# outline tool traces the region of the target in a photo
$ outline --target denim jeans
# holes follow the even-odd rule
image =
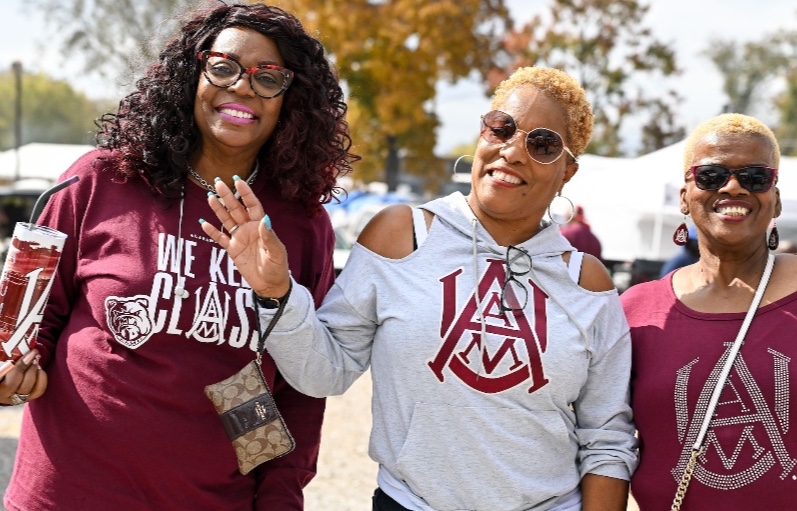
[[[372,511],[409,511],[390,497],[379,488],[377,488],[374,493],[372,500],[373,504]]]

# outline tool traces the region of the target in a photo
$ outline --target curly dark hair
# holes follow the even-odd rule
[[[228,5],[220,2],[212,7],[194,11],[183,17],[179,33],[168,42],[156,61],[147,67],[144,77],[136,81],[136,90],[121,100],[117,112],[106,114],[96,121],[98,146],[111,150],[116,170],[124,180],[136,177],[144,179],[156,195],[169,199],[178,198],[187,175],[188,159],[201,144],[199,133],[193,122],[193,110],[201,69],[198,52],[209,49],[221,31],[230,27],[249,28],[266,36],[276,44],[286,67],[295,73],[292,84],[285,93],[277,129],[260,150],[258,159],[261,171],[278,185],[284,198],[301,201],[309,212],[332,200],[338,177],[351,171],[351,165],[361,157],[349,151],[352,144],[345,116],[347,109],[342,89],[319,41],[307,33],[296,17],[279,8],[262,4]]]

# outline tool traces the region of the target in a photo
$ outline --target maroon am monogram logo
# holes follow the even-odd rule
[[[482,299],[483,314],[486,333],[503,338],[491,354],[482,338],[482,327],[473,294],[457,313],[457,288],[462,269],[441,278],[443,303],[440,334],[443,341],[439,350],[428,364],[435,375],[442,383],[446,378],[446,368],[465,384],[478,391],[491,394],[498,393],[529,382],[528,393],[537,391],[548,383],[542,363],[542,355],[547,347],[547,322],[546,307],[548,296],[529,279],[522,281],[529,288],[529,299],[533,305],[533,316],[531,325],[525,311],[502,312],[500,306],[500,290],[505,278],[504,261],[499,259],[488,259],[488,267],[478,285],[479,295]],[[472,366],[480,366],[483,370],[482,374]]]

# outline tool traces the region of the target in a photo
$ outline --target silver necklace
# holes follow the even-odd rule
[[[214,187],[200,176],[191,166],[187,164],[187,167],[190,174],[193,177],[204,187],[209,191],[215,194],[216,192],[215,187]],[[246,183],[251,186],[258,174],[259,170],[259,162],[256,161],[256,164],[254,169],[246,180]],[[234,194],[236,198],[240,198],[239,192],[235,191]]]
[[[191,294],[185,289],[183,279],[180,274],[180,266],[182,262],[184,243],[182,236],[182,226],[184,214],[185,191],[184,187],[180,199],[180,205],[177,240],[178,248],[178,259],[176,283],[173,291],[175,298],[187,299]],[[215,194],[217,190],[205,180],[189,165],[187,165],[189,173],[204,187],[209,191]],[[245,182],[250,185],[253,183],[257,176],[259,169],[259,162],[256,162],[255,168]],[[238,192],[235,192],[235,198],[240,198]],[[221,225],[220,230],[223,232],[225,226]]]

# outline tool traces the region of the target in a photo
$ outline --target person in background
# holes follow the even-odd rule
[[[578,250],[592,255],[602,261],[602,251],[601,244],[597,236],[593,233],[589,224],[586,220],[583,207],[579,204],[575,209],[572,219],[566,224],[561,227],[561,231],[564,237]]]
[[[663,278],[668,274],[674,270],[694,263],[699,260],[699,253],[698,234],[695,225],[689,227],[688,232],[688,238],[686,244],[682,246],[676,255],[666,261],[660,269],[659,278]]]
[[[497,88],[490,111],[481,116],[481,134],[471,172],[472,191],[466,196],[458,192],[413,209],[406,205],[389,206],[373,218],[361,234],[342,273],[316,315],[310,293],[288,274],[288,252],[277,236],[275,219],[263,216],[261,206],[244,181],[234,183],[244,205],[231,200],[232,192],[224,182],[215,186],[224,205],[213,196],[209,200],[221,221],[241,234],[230,240],[210,222],[202,223],[206,233],[227,250],[257,294],[286,305],[266,345],[286,378],[301,391],[317,396],[341,394],[370,367],[373,381],[373,424],[369,453],[379,466],[373,509],[427,511],[461,509],[484,511],[545,510],[625,511],[628,480],[636,464],[636,442],[629,400],[630,345],[627,326],[613,282],[599,259],[575,250],[555,225],[542,220],[549,204],[578,170],[577,156],[583,152],[592,134],[593,115],[583,89],[569,75],[551,68],[530,67],[517,70]],[[265,326],[275,313],[263,310],[260,323]]]
[[[691,216],[698,233],[699,261],[669,273],[665,278],[632,287],[620,296],[630,325],[633,346],[632,401],[640,442],[640,465],[632,480],[631,489],[641,511],[665,511],[671,509],[678,486],[702,430],[706,432],[680,511],[724,510],[734,511],[795,509],[795,486],[797,479],[797,378],[794,363],[797,358],[797,256],[785,254],[770,255],[776,244],[768,225],[781,214],[782,205],[777,184],[780,151],[772,131],[757,119],[742,114],[723,114],[703,122],[687,138],[684,156],[684,184],[679,194],[682,211]],[[734,352],[732,348],[771,260],[775,262],[771,275],[733,364],[723,385],[717,385],[725,362]],[[713,414],[708,405],[716,387],[719,393]],[[706,416],[710,419],[706,430],[702,429]]]
[[[295,280],[307,289],[312,302],[319,303],[333,282],[334,232],[322,204],[331,199],[337,176],[348,171],[353,160],[343,93],[320,42],[309,35],[293,15],[265,4],[229,5],[221,2],[186,15],[179,28],[116,111],[99,120],[98,149],[83,156],[61,177],[80,176],[79,182],[52,196],[39,221],[68,235],[39,334],[40,380],[50,379],[41,397],[31,394],[25,410],[14,471],[3,501],[7,510],[118,511],[188,510],[263,511],[303,510],[303,489],[315,474],[325,400],[303,395],[286,382],[266,352],[261,367],[296,445],[295,450],[241,475],[233,447],[203,387],[230,377],[255,359],[258,338],[252,290],[238,267],[202,230],[195,219],[214,215],[206,200],[214,182],[245,181],[273,220],[291,255],[285,262]],[[227,239],[238,235],[231,224],[222,231]],[[0,382],[0,396],[8,396],[9,381]]]

